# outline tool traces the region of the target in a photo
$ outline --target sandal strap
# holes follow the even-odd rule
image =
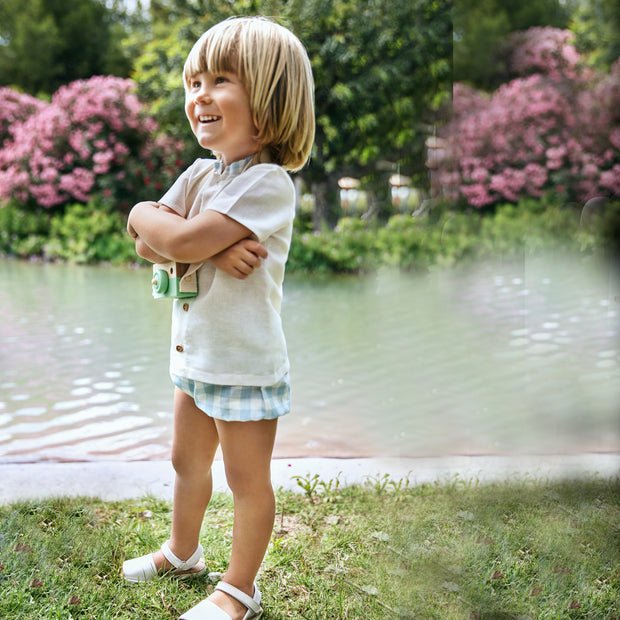
[[[186,570],[192,568],[201,558],[203,554],[203,549],[200,543],[194,553],[186,560],[182,560],[175,555],[169,548],[169,541],[165,541],[161,546],[161,550],[164,556],[170,564],[174,566],[178,570]]]
[[[228,583],[221,581],[215,586],[215,590],[221,590],[241,603],[255,615],[259,614],[262,610],[260,606],[261,594],[256,585],[254,585],[254,597],[251,597],[242,591]]]

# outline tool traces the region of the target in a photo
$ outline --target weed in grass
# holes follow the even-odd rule
[[[307,476],[294,476],[292,479],[296,481],[297,485],[303,490],[308,498],[312,498],[315,494],[315,492],[320,482],[320,477],[317,473],[311,477],[309,473]]]
[[[442,484],[412,486],[380,478],[359,487],[317,482],[310,494],[278,491],[275,531],[259,580],[264,594],[265,619],[388,619],[392,618],[471,619],[602,619],[620,618],[620,488],[617,480],[578,480],[569,482],[515,481],[505,484],[467,485],[452,481]],[[137,501],[105,503],[88,499],[65,499],[0,506],[0,617],[9,620],[91,619],[173,619],[211,592],[213,585],[206,577],[183,583],[166,577],[137,587],[123,581],[119,571],[124,558],[153,550],[168,536],[172,506],[153,497]],[[216,495],[206,516],[201,537],[210,571],[224,571],[230,552],[233,507],[230,495]]]

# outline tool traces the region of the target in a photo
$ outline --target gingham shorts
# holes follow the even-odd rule
[[[266,419],[274,419],[290,412],[290,381],[288,372],[279,383],[269,386],[233,386],[208,384],[171,374],[174,385],[193,398],[197,407],[211,417],[226,421],[256,421]]]

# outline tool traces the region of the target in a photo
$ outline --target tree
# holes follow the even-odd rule
[[[505,38],[509,33],[519,30],[525,30],[533,26],[550,26],[558,28],[566,28],[576,0],[539,0],[535,2],[524,2],[520,0],[454,0],[454,81],[467,83],[475,87],[489,91],[495,88],[506,79],[508,49],[505,45]]]
[[[448,100],[451,93],[452,30],[449,0],[276,0],[234,0],[225,4],[208,1],[159,0],[151,4],[153,20],[149,37],[136,64],[136,77],[141,98],[154,103],[159,124],[189,138],[190,134],[183,116],[181,70],[186,55],[196,38],[211,25],[231,15],[265,14],[278,16],[278,21],[292,29],[308,49],[315,77],[317,130],[314,152],[310,164],[301,174],[312,187],[317,201],[317,221],[329,216],[329,203],[335,201],[338,176],[349,175],[371,179],[381,176],[382,185],[387,186],[386,173],[379,170],[382,162],[398,163],[403,174],[424,175],[424,140],[438,118],[441,105]]]
[[[609,70],[611,66],[620,56],[620,0],[581,0],[576,8],[569,26],[576,36],[575,45],[581,52],[587,55],[589,64],[601,70]]]
[[[28,93],[36,95],[41,93],[50,95],[60,86],[76,79],[87,78],[97,74],[110,74],[126,77],[130,70],[130,59],[122,52],[121,41],[126,34],[128,16],[117,6],[108,9],[100,0],[31,0],[25,3],[20,0],[3,0],[0,4],[0,85],[15,86]]]
[[[445,0],[376,0],[368,2],[357,0],[293,0],[289,5],[289,18],[294,29],[308,48],[315,76],[317,125],[316,148],[306,176],[310,180],[317,203],[316,223],[328,216],[339,176],[366,177],[368,181],[381,176],[381,185],[387,189],[387,175],[381,168],[392,163],[400,167],[401,172],[421,178],[424,173],[424,142],[438,118],[441,105],[448,99],[452,82],[452,27],[449,2]]]

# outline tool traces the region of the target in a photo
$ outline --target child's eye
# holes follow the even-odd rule
[[[214,81],[216,85],[217,84],[221,84],[224,83],[228,81],[226,77],[224,76],[217,76]]]
[[[199,89],[201,86],[201,82],[198,80],[192,80],[191,83],[191,87],[194,89]]]

